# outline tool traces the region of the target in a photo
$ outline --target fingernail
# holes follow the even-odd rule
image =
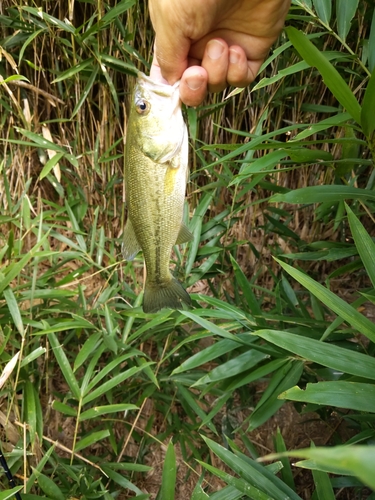
[[[240,56],[235,50],[229,50],[229,59],[230,63],[235,64],[237,64],[239,62]]]
[[[198,90],[202,85],[203,83],[203,81],[202,77],[198,76],[191,76],[186,78],[186,83],[189,88],[194,91]]]
[[[223,53],[225,48],[223,44],[220,41],[216,40],[212,40],[208,42],[207,47],[207,53],[210,58],[214,60],[218,59]]]

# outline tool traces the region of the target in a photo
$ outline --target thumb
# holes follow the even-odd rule
[[[182,74],[188,66],[188,55],[191,43],[189,39],[176,33],[166,33],[160,34],[156,33],[154,48],[154,60],[152,66],[160,68],[160,72],[163,78],[171,85],[181,78]]]

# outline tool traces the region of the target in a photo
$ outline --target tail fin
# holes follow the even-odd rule
[[[181,301],[187,305],[191,305],[191,300],[189,295],[178,281],[172,276],[170,281],[160,284],[146,282],[144,291],[143,310],[146,313],[154,313],[164,308],[179,309],[181,308]]]

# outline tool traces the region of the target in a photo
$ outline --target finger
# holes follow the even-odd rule
[[[166,84],[168,84],[168,81],[162,76],[161,69],[158,63],[156,56],[154,56],[150,70],[150,77],[154,80],[161,83]]]
[[[165,36],[168,30],[161,30],[155,34],[154,52],[157,66],[159,66],[163,78],[171,85],[181,78],[184,71],[188,66],[188,55],[190,47],[190,40],[185,37],[176,30],[172,39]]]
[[[208,90],[211,92],[221,92],[227,85],[228,57],[229,50],[226,42],[222,39],[212,39],[207,43],[204,55],[202,61],[202,67],[207,71],[208,77]]]
[[[208,76],[206,70],[200,66],[192,66],[185,70],[181,79],[179,90],[181,99],[186,105],[194,107],[202,103],[207,93],[207,86]]]
[[[245,51],[240,46],[231,46],[229,49],[229,62],[227,76],[227,81],[229,85],[240,87],[245,87],[251,83],[255,78],[262,62],[262,60],[258,61],[248,61]]]

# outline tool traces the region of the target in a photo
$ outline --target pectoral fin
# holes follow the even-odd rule
[[[181,226],[176,242],[176,244],[180,244],[188,242],[193,240],[194,238],[193,234],[190,231],[184,223],[182,223]]]
[[[122,250],[123,258],[129,261],[133,260],[141,249],[136,237],[133,226],[129,218],[128,219],[124,229],[123,237]]]

